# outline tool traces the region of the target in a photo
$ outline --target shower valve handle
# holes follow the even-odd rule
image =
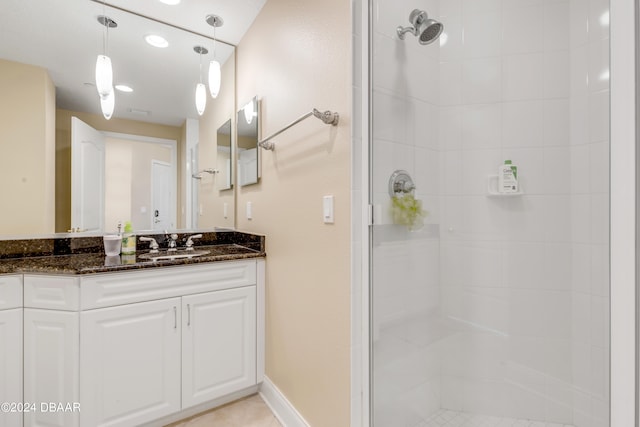
[[[389,194],[391,198],[396,197],[398,193],[403,194],[408,194],[413,192],[416,188],[416,187],[411,177],[407,171],[403,170],[396,170],[391,176],[389,180]]]
[[[415,189],[415,184],[411,181],[406,181],[402,180],[395,183],[394,188],[395,192],[409,193]]]

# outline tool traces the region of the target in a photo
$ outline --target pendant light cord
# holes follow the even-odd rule
[[[110,24],[109,20],[111,19],[106,16],[106,8],[105,1],[103,0],[103,19],[104,23],[102,24],[106,27],[103,33],[103,52],[104,56],[109,56],[107,55],[108,47],[108,33]]]
[[[216,58],[216,44],[217,46],[216,39],[216,28],[214,25],[213,30],[213,40],[214,38],[213,47],[213,55],[214,61]]]

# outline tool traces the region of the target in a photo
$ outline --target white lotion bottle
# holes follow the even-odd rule
[[[517,171],[517,166],[513,164],[511,160],[505,160],[503,165],[500,165],[498,169],[498,187],[497,189],[499,193],[518,193],[519,189]]]

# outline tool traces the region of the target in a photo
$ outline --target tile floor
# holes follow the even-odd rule
[[[271,411],[258,394],[250,396],[209,411],[167,426],[168,427],[282,427]],[[531,420],[492,416],[442,409],[434,414],[427,420],[420,423],[415,427],[573,427],[573,425]]]
[[[474,414],[443,409],[441,409],[425,421],[419,424],[415,427],[574,427],[568,424],[552,423],[548,423],[543,421],[539,421],[482,415]]]
[[[178,422],[166,427],[282,427],[269,408],[264,402],[258,393],[236,401]]]

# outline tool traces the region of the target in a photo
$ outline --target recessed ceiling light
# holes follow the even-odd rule
[[[169,5],[175,5],[179,4],[181,0],[158,0],[162,3]]]
[[[115,86],[115,89],[119,90],[119,91],[128,93],[133,92],[133,89],[126,85],[120,84]]]
[[[127,108],[127,112],[134,115],[147,116],[151,115],[151,112],[146,110],[139,109],[133,108]]]
[[[151,34],[146,36],[145,37],[145,41],[152,46],[160,48],[166,48],[169,44],[167,40],[162,37],[158,35]]]

